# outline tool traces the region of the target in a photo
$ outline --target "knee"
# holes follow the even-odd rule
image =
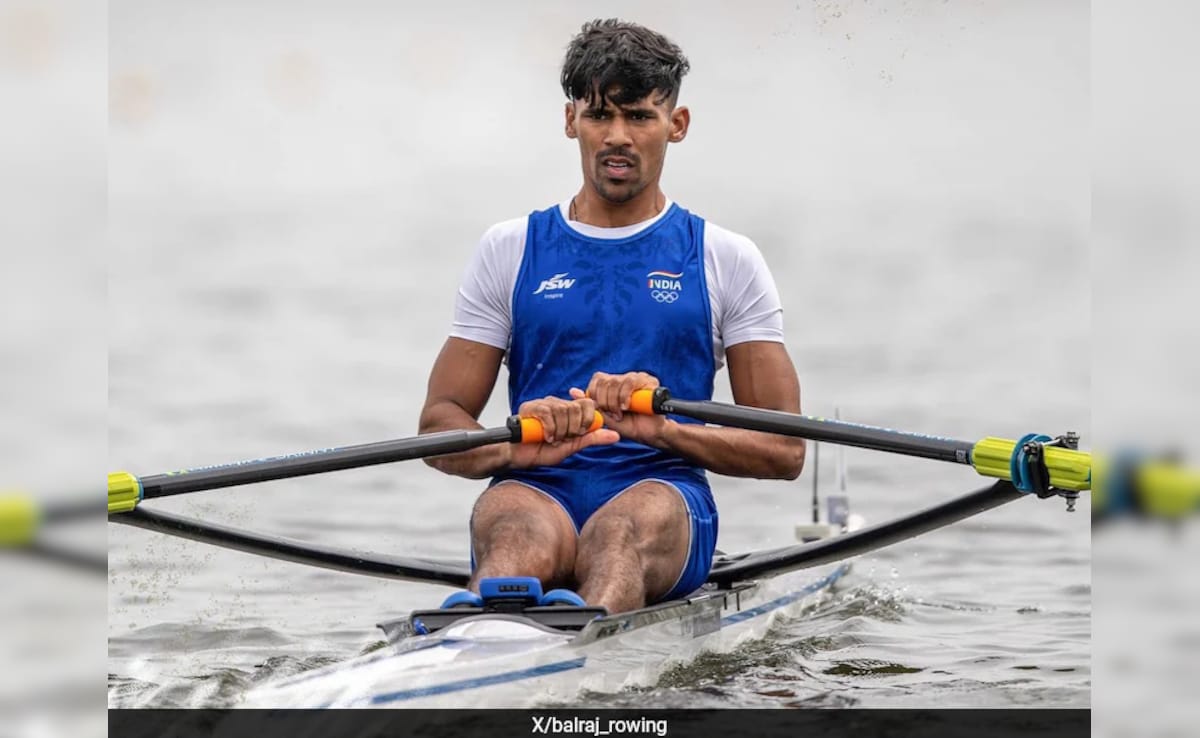
[[[606,547],[611,546],[633,546],[639,539],[638,531],[639,525],[630,517],[616,515],[596,516],[588,522],[580,536],[580,546]]]
[[[626,492],[615,501],[619,506],[593,518],[598,534],[605,539],[617,539],[623,542],[652,542],[670,536],[688,517],[688,510],[679,493],[669,487],[655,482]]]
[[[496,575],[509,576],[535,576],[544,581],[553,581],[561,578],[563,568],[569,571],[573,562],[563,561],[563,553],[552,527],[526,515],[512,514],[494,517],[485,526],[473,525],[474,548],[478,566],[499,565],[504,571]],[[507,571],[515,566],[514,571]]]
[[[472,529],[472,536],[477,547],[484,549],[476,553],[485,555],[489,550],[499,547],[527,549],[531,555],[544,552],[553,548],[553,530],[536,519],[524,514],[511,514],[493,517],[484,524],[474,522]]]

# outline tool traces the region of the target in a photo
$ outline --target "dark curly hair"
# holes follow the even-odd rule
[[[637,24],[616,19],[598,19],[586,23],[568,45],[561,74],[561,88],[570,100],[585,99],[590,106],[600,97],[602,106],[607,100],[619,105],[627,105],[656,91],[662,94],[655,102],[670,100],[672,106],[677,98],[682,78],[691,66],[679,47],[661,34]]]

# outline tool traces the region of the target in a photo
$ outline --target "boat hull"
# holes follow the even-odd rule
[[[578,632],[556,631],[516,615],[482,615],[462,620],[434,634],[403,638],[374,653],[265,685],[249,693],[242,706],[255,708],[438,707],[525,707],[570,701],[583,691],[610,693],[626,688],[652,684],[671,665],[689,662],[704,651],[726,651],[747,640],[762,637],[778,615],[798,612],[816,601],[847,573],[850,565],[843,563],[817,574],[786,576],[763,582],[738,584],[728,589],[702,591],[689,598],[595,620]]]

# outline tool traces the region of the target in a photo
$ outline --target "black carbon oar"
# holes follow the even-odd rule
[[[469,562],[407,557],[378,553],[364,552],[307,541],[300,541],[237,529],[164,512],[137,509],[115,517],[110,521],[256,555],[333,570],[399,580],[430,582],[465,588],[470,576]]]
[[[1014,457],[1023,454],[1028,442],[989,437],[972,442],[784,412],[711,401],[680,400],[672,397],[667,388],[635,390],[631,402],[631,411],[643,414],[676,414],[716,424],[943,461],[971,466],[982,476],[1018,482],[1012,478],[1015,469],[1019,477],[1026,465],[1014,462]],[[1038,453],[1048,475],[1043,485],[1060,490],[1078,491],[1091,489],[1092,458],[1090,453],[1063,445],[1054,445],[1047,436],[1039,436],[1036,442]]]
[[[503,427],[473,430],[446,431],[393,440],[336,448],[328,448],[139,477],[125,471],[108,474],[108,514],[128,512],[136,508],[141,500],[349,469],[461,452],[498,443],[540,443],[543,438],[543,427],[536,419],[511,416]],[[598,429],[603,423],[602,416],[597,412],[590,431]]]
[[[1010,482],[998,481],[990,486],[901,517],[872,526],[808,543],[798,544],[772,550],[757,551],[727,562],[715,561],[707,581],[726,587],[735,582],[777,575],[786,572],[840,561],[888,546],[946,526],[1026,496],[1014,488]]]

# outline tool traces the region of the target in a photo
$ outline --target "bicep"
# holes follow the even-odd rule
[[[728,347],[726,351],[727,364],[734,401],[738,404],[795,413],[800,412],[800,391],[799,382],[795,368],[784,344],[772,341],[748,341]]]
[[[711,255],[712,280],[710,287],[714,307],[713,314],[724,345],[731,346],[747,342],[771,342],[782,343],[784,339],[781,301],[776,285],[761,253],[750,239],[717,229],[713,234],[712,248],[706,250],[706,259]]]
[[[484,235],[465,272],[456,297],[453,322],[450,336],[502,348],[507,346],[511,329],[511,297],[517,276],[523,245],[519,232],[497,226]]]
[[[435,423],[436,407],[448,403],[456,405],[475,419],[479,417],[493,390],[504,355],[504,350],[486,344],[454,337],[450,337],[445,343],[435,362],[429,378],[427,396],[421,422],[423,430],[428,424]]]

